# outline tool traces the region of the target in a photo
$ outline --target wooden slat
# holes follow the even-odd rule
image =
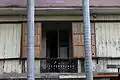
[[[39,27],[40,25],[40,58],[42,55],[42,24],[40,23]]]
[[[35,56],[36,58],[40,58],[42,54],[42,31],[41,26],[42,28],[41,23],[36,23],[35,26],[35,31],[34,38],[34,42],[35,46],[34,44],[35,49],[34,47],[35,52]],[[23,26],[22,30],[23,28],[22,33],[22,57],[26,57],[27,55],[27,28],[26,23],[23,23],[22,28]]]
[[[26,53],[25,52],[25,23],[23,23],[22,26],[22,57],[25,57]]]
[[[84,46],[74,46],[73,50],[74,48],[74,57],[84,57]]]
[[[91,23],[91,51],[92,57],[95,56],[96,52],[96,47],[95,34],[95,23]]]
[[[83,28],[82,23],[78,22],[73,22],[72,25],[72,38],[73,42],[72,40],[73,46],[73,56],[76,57],[83,57],[84,55],[84,46],[80,46],[80,45],[84,45],[83,42],[83,34],[80,33],[83,33]]]
[[[40,36],[41,35],[34,35],[34,46],[40,46],[40,38],[41,40]],[[25,36],[24,43],[26,47],[27,45],[27,35],[23,35]]]
[[[119,56],[120,57],[119,51],[120,53],[119,47],[119,43],[120,39],[119,41],[120,37],[119,35],[120,29],[120,23],[116,22],[106,23],[108,22],[102,22],[100,23],[95,23],[96,31],[96,42],[97,44],[96,45],[97,49],[96,47],[97,50],[96,55],[97,53],[97,57],[103,57],[101,56],[108,57],[118,57]]]
[[[102,77],[104,78],[113,77],[118,77],[120,75],[116,74],[95,74],[97,75],[93,75],[93,77],[99,78],[103,78]]]
[[[91,50],[92,56],[95,56],[95,46],[91,46]]]
[[[73,43],[73,52],[74,54],[73,55],[76,55],[76,56],[73,57],[83,57],[84,54],[84,32],[83,32],[83,23],[80,23],[80,22],[74,22],[72,23],[72,43]],[[95,50],[97,48],[95,46],[96,45],[96,42],[95,42],[95,24],[94,23],[91,23],[91,47],[92,49],[91,49],[92,56],[95,56],[95,52],[97,51]],[[83,47],[83,50],[81,51],[80,47]],[[75,50],[77,50],[76,52]],[[77,54],[79,54],[77,55]],[[79,47],[78,46],[79,46]],[[76,48],[76,49],[75,49]],[[78,49],[78,50],[77,49]],[[76,53],[77,52],[77,53]]]
[[[35,26],[35,35],[34,33],[35,39],[35,57],[37,58],[41,57],[42,53],[42,36],[41,23],[36,23]]]
[[[107,68],[118,68],[116,69],[120,68],[120,65],[114,65],[110,64],[112,65],[107,65]]]

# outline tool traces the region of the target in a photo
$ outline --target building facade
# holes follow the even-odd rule
[[[35,15],[35,32],[34,36],[35,40],[35,75],[36,79],[55,80],[71,80],[75,80],[79,79],[83,80],[85,79],[84,60],[84,34],[83,27],[82,4],[82,0],[74,0],[76,1],[70,0],[35,0],[36,4]],[[120,53],[120,17],[119,13],[120,13],[119,9],[120,1],[118,0],[113,0],[115,1],[109,0],[110,1],[106,0],[107,1],[101,0],[98,1],[94,0],[90,0],[91,28],[91,52],[93,62],[93,66],[94,80],[119,80],[119,77],[118,68],[108,68],[108,65],[120,65]],[[26,57],[27,59],[26,53],[27,55],[27,30],[26,19],[27,21],[26,14],[26,1],[28,0],[0,0],[0,79],[26,79],[27,66]]]

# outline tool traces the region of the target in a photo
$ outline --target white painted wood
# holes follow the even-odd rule
[[[0,73],[1,75],[4,71],[3,66],[3,61],[0,61]]]
[[[35,60],[35,72],[36,74],[40,73],[40,60]]]
[[[4,73],[13,73],[11,72],[21,73],[22,69],[21,64],[19,64],[19,60],[14,60],[10,61],[8,60],[4,62]]]
[[[120,20],[120,15],[96,15],[96,17],[94,18],[90,18],[93,20],[109,20],[107,21],[112,20]]]
[[[93,72],[97,72],[96,61],[97,60],[92,60],[92,62]]]
[[[119,36],[120,30],[120,23],[114,22],[116,23],[113,22],[111,23],[95,23],[96,33],[96,53],[97,57],[120,57],[120,53],[119,55],[120,51],[120,42],[119,44],[120,40],[120,34]]]
[[[35,66],[34,69],[36,74],[40,73],[40,60],[35,60],[34,62]],[[27,71],[27,61],[25,61],[25,74]],[[47,65],[46,64],[44,60],[44,63],[41,64],[45,64],[41,66]]]
[[[63,21],[61,20],[66,21],[73,21],[82,20],[83,19],[82,16],[77,16],[79,15],[76,16],[74,15],[70,16],[72,15],[68,16],[64,16],[60,15],[62,16],[35,16],[35,21]],[[27,17],[25,16],[20,16],[22,15],[18,16],[0,16],[0,22],[6,21],[4,22],[8,21],[6,22],[10,21],[8,22],[13,21],[27,21]],[[120,20],[120,15],[95,15],[97,16],[93,18],[91,15],[91,20],[95,20],[93,21],[100,20],[109,20],[107,21],[112,20]]]
[[[87,77],[84,75],[59,75],[59,78],[62,79],[69,79],[67,80],[72,79],[81,79],[82,78],[83,79]]]
[[[71,16],[35,16],[35,21],[62,21],[60,20],[67,21],[71,21],[82,20],[83,19],[82,16],[77,16],[73,15]],[[95,20],[93,21],[100,20],[120,20],[120,15],[97,15],[93,18],[91,15],[91,20]],[[27,21],[27,17],[25,16],[0,16],[0,22],[7,21]]]
[[[98,60],[98,63],[96,63],[96,60],[94,60],[93,65],[93,71],[97,73],[103,73],[108,72],[106,73],[113,72],[118,72],[118,69],[111,68],[107,68],[107,65],[120,65],[120,60],[119,62],[120,58],[119,60],[109,60],[103,59],[105,60]]]
[[[1,43],[0,50],[0,58],[13,58],[20,57],[20,50],[21,36],[21,24],[0,24],[0,45]]]
[[[81,65],[81,60],[78,60],[78,73],[82,73],[82,71],[81,68],[82,70]]]

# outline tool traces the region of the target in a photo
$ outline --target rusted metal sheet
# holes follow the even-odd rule
[[[119,52],[120,54],[120,23],[115,23],[111,22],[113,23],[95,23],[96,31],[96,53],[97,57],[119,57],[120,56]]]
[[[1,52],[0,57],[1,58],[13,58],[20,57],[20,50],[21,36],[21,24],[0,24],[0,45],[1,43],[0,50],[0,54]]]
[[[74,0],[76,1],[70,0],[35,0],[35,3],[36,7],[47,6],[82,6],[82,0]],[[3,7],[26,7],[27,0],[0,0],[0,6]],[[120,1],[118,0],[113,0],[115,1],[111,0],[105,0],[107,1],[101,0],[96,0],[98,1],[94,0],[90,0],[90,6],[101,6],[99,7],[104,6],[102,7],[107,6],[113,6],[117,7],[120,6]]]

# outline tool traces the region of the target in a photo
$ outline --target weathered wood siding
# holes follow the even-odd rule
[[[110,78],[99,78],[97,79],[93,79],[96,80],[110,80]]]
[[[0,59],[4,59],[5,57],[5,59],[10,58],[19,58],[20,56],[21,39],[21,24],[19,23],[2,23],[4,24],[0,24]],[[9,60],[11,61],[7,60],[1,60],[0,63],[0,74],[5,73],[9,73],[14,72],[21,73],[21,65],[20,65],[18,60]]]
[[[73,22],[72,25],[72,37],[73,51],[73,56],[76,57],[84,57],[84,36],[83,23],[81,22]],[[94,23],[91,23],[91,27],[90,25],[91,29],[91,52],[92,56],[95,56],[95,44],[96,46],[95,41],[95,30]]]
[[[20,51],[21,37],[21,24],[0,24],[0,58],[16,58],[20,57]]]
[[[21,65],[19,60],[6,60],[4,61],[0,61],[0,74],[7,73],[21,73],[22,71],[22,65]]]
[[[83,39],[84,41],[83,37],[84,39],[83,34],[83,28],[82,23],[77,22],[73,22],[75,23],[72,23],[72,32],[73,46],[73,56],[76,57],[83,57],[84,55],[84,45],[83,47],[84,43]]]
[[[100,60],[96,61],[98,60],[93,60],[93,71],[96,73],[103,73],[116,72],[117,74],[118,70],[117,68],[107,68],[107,65],[120,65],[120,62],[119,61],[120,59],[117,60],[112,60],[108,59],[110,60],[102,59]]]
[[[120,20],[120,15],[95,15],[95,17],[91,17],[91,20],[98,21],[98,20],[107,21],[112,21],[110,20],[115,21]]]
[[[35,60],[34,62],[35,68],[34,66],[35,74],[39,74],[40,72],[40,60]],[[27,61],[25,59],[25,63],[24,66],[25,64],[24,69],[24,73],[27,73]]]
[[[41,25],[41,23],[36,23],[35,26],[35,30],[34,39],[34,43],[35,49],[34,47],[35,53],[35,57],[40,57],[42,53],[42,35],[41,28],[42,30]],[[26,57],[27,55],[27,46],[28,48],[27,43],[27,34],[28,36],[27,31],[27,25],[25,22],[23,25],[24,30],[23,28],[24,32],[23,33],[23,45],[22,43],[23,47],[23,52],[22,57]]]
[[[119,55],[120,51],[120,23],[115,22],[117,23],[110,22],[112,23],[95,23],[96,35],[96,56],[99,57],[120,57],[120,53]]]

